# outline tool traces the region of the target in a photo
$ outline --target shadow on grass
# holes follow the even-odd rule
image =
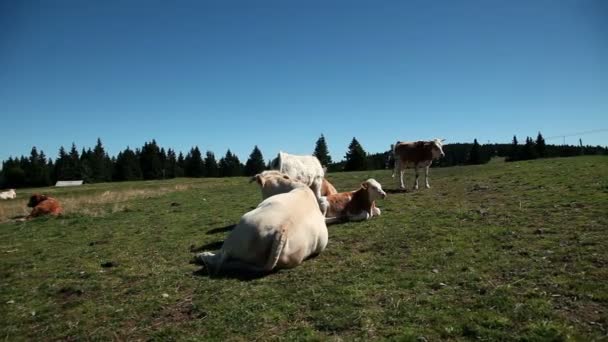
[[[192,245],[190,247],[190,252],[200,252],[208,250],[217,250],[221,248],[223,244],[224,241],[216,241],[214,242],[208,243],[201,246],[196,247],[198,246]]]
[[[216,228],[214,228],[206,232],[207,235],[209,235],[226,232],[228,231],[232,231],[236,225],[237,224],[232,224],[227,226]]]
[[[407,193],[411,192],[410,190],[397,188],[398,189],[385,189],[385,192],[390,194],[394,194]]]
[[[274,269],[269,272],[257,272],[249,270],[237,269],[222,270],[219,274],[210,275],[207,268],[199,262],[193,259],[189,263],[197,265],[202,267],[197,270],[192,272],[192,276],[207,277],[213,279],[234,279],[242,281],[249,281],[269,276],[282,271],[289,272],[293,270],[288,270]],[[305,259],[305,261],[316,258],[320,254],[314,254]]]
[[[210,275],[206,267],[203,266],[199,269],[191,273],[195,276],[206,277],[213,279],[234,279],[242,281],[249,281],[262,278],[272,274],[277,273],[277,271],[267,272],[236,271],[234,270],[227,271],[223,271],[219,274],[214,275]]]

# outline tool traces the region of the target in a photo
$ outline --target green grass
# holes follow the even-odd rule
[[[149,189],[135,197],[120,197],[121,204],[87,200],[82,211],[76,202],[62,219],[43,218],[23,223],[7,222],[0,225],[0,338],[7,340],[250,340],[254,339],[349,340],[391,339],[398,340],[518,340],[522,341],[607,340],[608,320],[608,157],[578,157],[431,170],[431,189],[392,194],[378,203],[383,215],[370,221],[329,226],[330,244],[322,254],[296,268],[247,281],[230,278],[211,278],[193,273],[198,268],[190,264],[189,246],[221,242],[229,232],[219,228],[235,223],[241,215],[260,203],[259,189],[244,178],[158,181],[95,185],[53,191],[57,198],[102,198],[102,193]],[[389,170],[332,174],[327,177],[341,190],[355,189],[362,180],[373,176],[388,190],[397,188]],[[0,202],[0,208],[25,204],[27,190],[14,202]],[[411,186],[413,177],[409,169],[406,182]],[[114,267],[100,267],[104,262],[114,262]]]

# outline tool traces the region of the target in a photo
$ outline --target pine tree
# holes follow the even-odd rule
[[[469,155],[467,163],[470,164],[474,165],[481,164],[481,159],[480,146],[476,138],[474,141],[469,153]]]
[[[526,160],[534,159],[537,158],[536,149],[536,147],[534,141],[531,137],[526,137],[526,141],[521,153],[521,159]]]
[[[183,177],[185,174],[185,159],[181,151],[180,152],[177,159],[176,173],[176,177]]]
[[[201,153],[198,147],[196,146],[191,149],[185,159],[185,175],[188,177],[204,177],[204,164]]]
[[[323,134],[322,134],[316,143],[315,148],[313,155],[319,159],[320,163],[324,166],[329,166],[332,162],[332,160],[329,154],[327,145]]]
[[[160,151],[158,145],[154,139],[149,143],[145,143],[140,153],[140,164],[144,181],[145,180],[156,179],[162,179],[162,167],[160,157]]]
[[[242,176],[243,172],[243,166],[236,155],[232,154],[230,150],[228,150],[225,157],[221,158],[219,162],[219,173],[220,177],[229,177]]]
[[[349,149],[345,156],[345,162],[344,171],[354,171],[367,170],[367,156],[365,151],[359,142],[354,137],[348,148]]]
[[[265,165],[263,156],[257,145],[256,145],[250,155],[245,165],[244,172],[244,176],[252,176],[261,172],[265,169]]]
[[[111,161],[104,148],[100,139],[98,137],[96,145],[93,150],[88,157],[88,161],[90,168],[90,175],[91,181],[96,182],[106,182],[111,181],[111,172],[112,168]]]
[[[536,147],[537,153],[540,158],[542,158],[546,157],[546,146],[545,141],[541,133],[539,131],[536,140]]]
[[[218,177],[219,175],[219,168],[214,153],[210,151],[206,151],[206,157],[204,161],[205,171],[205,177]]]
[[[166,178],[173,178],[178,177],[178,173],[180,173],[179,169],[178,171],[177,158],[175,152],[175,151],[170,148],[167,151],[167,158],[165,163],[166,173]]]
[[[119,181],[123,181],[142,180],[142,172],[139,159],[136,153],[131,150],[128,146],[124,151],[120,152],[117,157],[114,166],[114,179]]]
[[[514,134],[509,155],[507,159],[507,161],[515,161],[520,159],[520,152],[517,138]]]

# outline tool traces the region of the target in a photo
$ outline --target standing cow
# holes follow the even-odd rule
[[[434,159],[439,159],[445,155],[442,148],[444,139],[435,139],[430,141],[403,142],[397,141],[393,148],[394,161],[395,161],[394,171],[392,176],[393,178],[398,171],[400,174],[400,180],[399,185],[401,189],[405,189],[404,179],[403,178],[406,167],[414,167],[415,171],[415,182],[414,189],[419,189],[418,180],[419,176],[418,167],[425,167],[425,184],[426,188],[430,188],[428,177],[429,169]]]
[[[287,175],[293,180],[303,183],[309,186],[313,192],[318,202],[322,214],[325,215],[329,205],[326,198],[322,194],[323,181],[325,172],[319,161],[315,156],[309,155],[293,155],[281,151],[272,163],[273,169],[277,170]]]

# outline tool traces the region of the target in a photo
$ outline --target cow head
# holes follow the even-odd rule
[[[307,186],[302,183],[293,180],[287,175],[275,170],[268,170],[254,176],[250,179],[250,183],[256,181],[261,188],[263,200],[274,195],[288,192],[296,188],[303,187]]]
[[[437,138],[431,141],[432,145],[432,153],[433,159],[437,159],[445,156],[445,155],[442,148],[444,139],[439,139]]]
[[[41,202],[49,198],[45,195],[37,194],[35,194],[31,196],[29,201],[27,205],[29,207],[35,207]]]
[[[370,178],[361,184],[361,187],[367,191],[370,200],[372,201],[378,198],[382,198],[383,200],[387,196],[386,192],[382,190],[381,184],[374,179]]]

